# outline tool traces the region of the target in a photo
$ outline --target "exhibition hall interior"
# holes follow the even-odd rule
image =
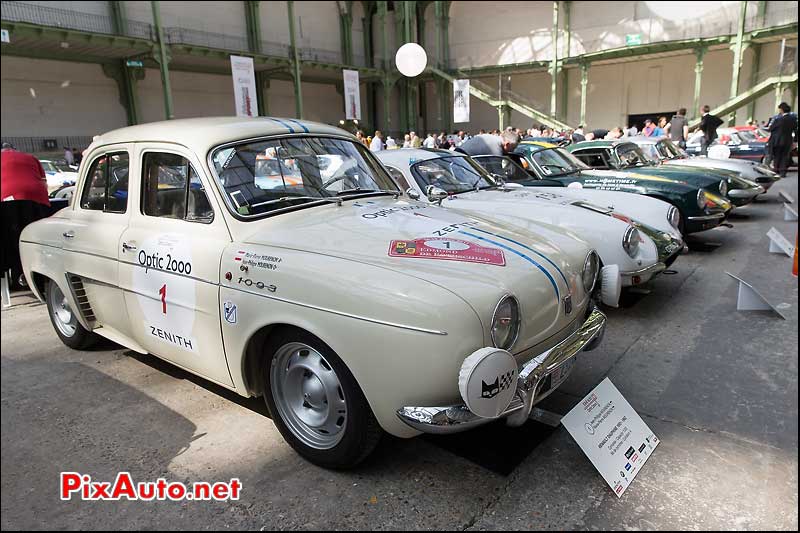
[[[3,530],[798,530],[798,5],[789,1],[468,1],[464,0],[4,1],[0,5],[0,206],[2,210],[0,467]]]

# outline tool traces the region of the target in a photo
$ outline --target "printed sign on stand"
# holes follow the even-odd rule
[[[617,496],[621,497],[652,454],[660,441],[607,377],[560,421],[561,422]]]
[[[345,115],[347,120],[360,120],[361,118],[359,75],[358,71],[352,70],[343,70],[343,76],[345,103]]]
[[[236,116],[243,116],[254,117],[258,115],[256,84],[253,59],[249,57],[235,56],[231,55],[230,58],[235,100]]]
[[[467,79],[458,79],[453,81],[453,89],[454,93],[453,98],[453,122],[458,123],[469,122],[470,118],[470,105],[469,101],[470,97],[470,81]]]

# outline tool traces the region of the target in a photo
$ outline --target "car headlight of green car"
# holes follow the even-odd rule
[[[515,342],[519,332],[521,319],[519,309],[519,304],[515,296],[505,295],[499,302],[495,310],[492,320],[491,331],[491,335],[494,346],[508,351]]]
[[[632,226],[629,226],[624,235],[622,244],[625,251],[631,258],[635,258],[639,250],[639,244],[641,240],[640,235],[638,230]]]
[[[727,196],[728,190],[728,186],[727,182],[724,179],[720,181],[719,186],[719,191],[722,196]]]
[[[704,190],[700,189],[697,194],[697,202],[698,208],[702,209],[705,207],[707,200],[706,194]]]

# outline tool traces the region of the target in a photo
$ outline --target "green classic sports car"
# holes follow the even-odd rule
[[[685,235],[714,228],[723,223],[728,213],[734,207],[727,200],[701,187],[680,180],[651,175],[641,174],[635,171],[594,170],[564,149],[551,144],[533,141],[522,141],[515,150],[524,166],[534,178],[557,181],[565,185],[577,182],[587,188],[635,193],[657,198],[673,205],[680,211],[681,219],[680,232]]]
[[[755,197],[766,191],[754,182],[744,179],[735,171],[708,168],[689,167],[670,165],[661,165],[660,160],[654,158],[643,150],[638,144],[625,140],[598,140],[582,142],[570,146],[566,149],[589,166],[596,169],[631,170],[644,175],[656,176],[683,181],[703,188],[707,191],[723,196],[736,206],[742,206],[752,202]]]

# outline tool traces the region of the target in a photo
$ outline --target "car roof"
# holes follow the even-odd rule
[[[97,146],[122,143],[151,142],[177,143],[193,150],[197,153],[204,154],[214,147],[229,142],[275,135],[298,134],[316,134],[335,135],[355,139],[353,135],[339,128],[319,123],[288,118],[262,117],[205,117],[201,118],[179,119],[142,124],[113,130],[95,137],[90,148]]]
[[[529,141],[521,141],[518,145],[524,145],[530,147],[532,151],[537,151],[548,148],[558,147],[558,145],[542,141],[533,141],[527,140]]]
[[[591,148],[595,147],[604,148],[612,147],[631,142],[627,139],[618,139],[610,140],[601,139],[586,141],[582,141],[569,146],[575,146],[583,148]]]
[[[398,165],[409,166],[415,162],[443,157],[465,157],[465,154],[458,152],[445,150],[414,148],[401,148],[403,149],[383,150],[375,153],[379,160],[386,165]]]
[[[629,137],[625,139],[620,139],[620,141],[626,141],[641,145],[642,144],[655,144],[661,140],[668,138],[665,136],[660,136],[656,137],[652,136],[651,137],[643,136],[632,136],[634,137]]]

